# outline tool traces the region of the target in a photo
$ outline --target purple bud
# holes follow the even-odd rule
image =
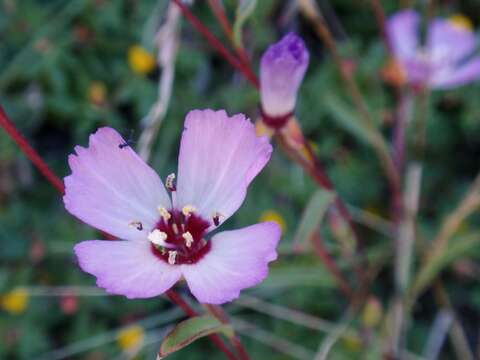
[[[294,111],[298,89],[302,81],[309,63],[309,53],[302,39],[293,33],[289,33],[278,42],[270,46],[262,56],[260,68],[260,84],[261,102],[263,113],[271,117],[282,117]]]

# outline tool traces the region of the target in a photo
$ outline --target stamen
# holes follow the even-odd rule
[[[179,234],[179,230],[177,224],[175,223],[172,224],[172,229],[175,235],[178,235]]]
[[[190,205],[187,205],[183,207],[182,212],[185,217],[189,217],[192,213],[196,212],[197,210],[194,206]]]
[[[129,226],[134,227],[138,230],[141,231],[143,230],[143,226],[142,222],[138,221],[131,221],[133,222],[129,223]]]
[[[165,207],[160,207],[159,205],[158,210],[158,211],[161,216],[164,220],[166,223],[171,217],[171,215]]]
[[[192,245],[194,241],[193,237],[190,232],[186,231],[188,232],[183,233],[182,236],[185,240],[185,243],[188,248],[190,248]]]
[[[172,245],[166,243],[166,241],[165,241],[168,237],[166,233],[161,231],[157,229],[156,229],[150,233],[147,237],[149,241],[153,243],[155,245],[164,247],[171,247]]]
[[[177,254],[177,251],[169,251],[168,254],[169,254],[168,258],[168,262],[170,265],[174,265],[175,263],[176,258]]]
[[[225,219],[225,216],[219,212],[217,210],[212,216],[213,221],[215,226],[218,226],[223,219]]]
[[[165,182],[166,186],[167,189],[172,192],[176,191],[175,177],[176,177],[174,173],[170,173],[172,174],[168,175]]]

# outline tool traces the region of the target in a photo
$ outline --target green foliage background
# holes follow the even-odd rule
[[[40,0],[0,0],[0,101],[11,118],[59,175],[68,175],[67,156],[76,144],[87,145],[89,134],[101,126],[112,126],[126,137],[136,138],[141,130],[141,121],[157,98],[158,70],[147,76],[137,75],[128,65],[127,52],[132,45],[140,44],[155,53],[153,38],[168,1]],[[299,96],[297,114],[302,126],[331,175],[341,196],[357,208],[371,211],[388,218],[389,193],[374,151],[345,130],[341,123],[355,121],[355,111],[336,68],[308,23],[299,13],[283,21],[280,16],[286,13],[287,1],[261,0],[245,26],[243,39],[255,65],[266,47],[290,29],[304,37],[311,52],[311,63]],[[19,285],[94,285],[94,278],[78,270],[72,251],[73,245],[81,240],[98,238],[98,233],[69,216],[56,192],[32,167],[9,137],[0,130],[0,295]],[[254,182],[243,206],[225,227],[239,227],[256,222],[265,210],[274,209],[284,217],[287,225],[280,247],[283,256],[272,268],[270,277],[260,286],[247,292],[269,302],[299,309],[336,323],[341,320],[347,302],[326,270],[313,253],[294,255],[291,244],[303,211],[316,188],[312,181],[277,148],[270,164]],[[63,313],[57,297],[32,297],[26,311],[18,316],[0,311],[0,359],[38,358],[50,352],[148,317],[157,316],[150,327],[158,331],[158,340],[145,347],[137,358],[151,359],[157,351],[164,327],[183,316],[164,298],[129,301],[121,297],[79,297],[78,312],[70,315]],[[427,150],[418,228],[426,243],[434,234],[444,216],[454,208],[480,168],[480,87],[478,83],[452,91],[434,93],[430,101]],[[163,176],[175,171],[179,142],[184,116],[190,109],[203,108],[225,109],[231,114],[242,112],[255,119],[258,114],[258,93],[221,58],[189,24],[183,21],[181,42],[176,64],[176,74],[171,103],[154,148],[151,164]],[[330,5],[337,15],[335,34],[340,41],[342,53],[355,63],[357,80],[379,127],[386,136],[390,136],[394,96],[380,77],[380,69],[386,64],[387,56],[367,1],[332,0]],[[474,260],[448,269],[442,276],[472,346],[477,347],[480,296],[478,259],[480,252],[475,249],[468,257]],[[231,303],[226,308],[229,312],[299,346],[307,359],[326,335]],[[368,244],[367,252],[380,267],[372,292],[387,309],[393,291],[392,276],[393,239],[362,226],[361,232]],[[416,305],[408,337],[410,351],[421,354],[425,345],[426,336],[439,309],[434,304],[431,293],[426,293]],[[367,349],[360,349],[343,340],[336,347],[331,358],[380,358],[380,343],[375,342]],[[438,12],[446,16],[459,12],[469,15],[476,25],[480,20],[480,7],[475,0],[439,2]],[[223,358],[207,340],[200,340],[171,357],[181,359]],[[121,351],[114,340],[67,358],[104,359],[118,358]],[[292,356],[275,351],[255,339],[243,337],[253,359],[288,359]],[[192,9],[222,41],[227,42],[206,4],[200,1]],[[89,99],[89,89],[94,82],[102,82],[107,88],[105,104],[96,105]],[[461,229],[466,235],[480,231],[479,217],[475,214]],[[341,259],[335,240],[326,235],[328,245],[353,280],[353,270]],[[40,243],[45,246],[45,256],[36,262],[32,256],[32,246]],[[399,3],[386,1],[387,14],[399,10]],[[229,15],[233,19],[236,1],[225,1]],[[469,276],[457,269],[463,265],[473,267]],[[441,358],[454,356],[447,343]],[[361,330],[361,319],[354,319],[353,330]],[[371,331],[381,337],[383,330],[379,327]]]

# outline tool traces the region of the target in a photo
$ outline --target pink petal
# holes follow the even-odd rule
[[[180,148],[177,193],[177,204],[180,209],[186,205],[193,205],[206,219],[210,219],[215,212],[221,213],[224,221],[239,208],[245,198],[248,185],[270,159],[272,148],[266,137],[256,137],[254,125],[241,114],[229,117],[225,111],[195,110],[187,114]]]
[[[182,272],[192,293],[202,303],[220,304],[230,301],[238,297],[241,290],[256,285],[265,279],[268,274],[268,263],[277,258],[276,247],[280,238],[281,232],[280,228],[275,222],[264,222],[237,230],[218,233],[211,240],[211,251],[195,265],[181,265]]]
[[[433,76],[432,77],[432,87],[439,89],[447,89],[456,87],[461,86],[474,81],[478,80],[480,77],[480,57],[475,57],[457,68],[451,68],[444,69]]]
[[[388,36],[393,48],[396,57],[401,60],[408,59],[414,57],[417,49],[418,43],[420,17],[419,17],[418,13],[413,10],[408,9],[408,10],[399,11],[388,19],[387,26],[387,30]]]
[[[435,19],[429,28],[427,43],[432,62],[439,65],[444,64],[453,64],[464,59],[474,51],[476,42],[474,32],[456,25],[449,20],[441,19]]]
[[[146,298],[158,296],[173,286],[181,277],[180,267],[176,266],[171,266],[154,256],[147,241],[105,241],[94,240],[82,242],[76,245],[74,249],[82,270],[93,275],[97,278],[97,285],[112,294],[123,295],[129,298]]]
[[[119,145],[126,143],[123,139],[113,128],[101,128],[94,134],[90,136],[89,147],[85,148],[78,146],[74,149],[78,155],[69,155],[69,165],[72,170],[72,174],[64,179],[65,183],[65,190],[64,203],[69,212],[88,224],[123,239],[146,239],[148,233],[154,226],[159,218],[157,207],[161,205],[168,208],[170,204],[170,199],[158,175],[128,146],[119,149]],[[141,231],[130,225],[133,221],[140,221],[143,227]]]

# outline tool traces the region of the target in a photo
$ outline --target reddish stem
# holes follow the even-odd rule
[[[207,0],[215,16],[219,22],[224,32],[227,36],[230,42],[234,47],[235,51],[241,60],[247,67],[251,69],[251,64],[248,56],[245,51],[243,47],[236,46],[233,32],[232,27],[225,13],[224,8],[221,3],[217,0]]]
[[[258,79],[249,66],[247,66],[242,62],[232,55],[229,51],[210,31],[190,10],[181,0],[172,0],[180,9],[184,15],[199,32],[202,33],[210,44],[212,46],[233,66],[243,73],[248,80],[258,89],[260,85]]]
[[[7,116],[2,106],[0,104],[0,125],[4,128],[7,133],[16,143],[37,168],[49,181],[60,193],[64,194],[64,185],[61,179],[57,177],[41,157],[33,148],[22,134],[18,130],[15,126]]]
[[[322,239],[318,229],[311,234],[311,239],[314,249],[317,254],[323,261],[325,265],[335,277],[342,291],[349,299],[353,300],[353,293],[348,283],[345,278],[328,251],[325,247]]]
[[[26,138],[22,135],[11,120],[7,116],[2,106],[0,104],[0,125],[17,144],[24,153],[52,185],[57,189],[60,194],[64,194],[65,187],[61,179],[57,176],[54,173],[33,147],[29,143]],[[172,290],[169,290],[166,295],[176,304],[183,309],[186,314],[190,316],[196,316],[197,314],[181,297]],[[210,338],[227,356],[230,360],[237,360],[236,356],[228,349],[222,339],[217,335],[211,335]],[[109,234],[104,234],[111,239],[114,238]]]
[[[209,304],[205,304],[205,306],[210,313],[212,314],[224,324],[230,324],[230,320],[229,320],[228,316],[221,306],[218,306]],[[241,360],[250,360],[248,353],[244,347],[240,340],[235,333],[232,339],[232,343],[238,353]]]

